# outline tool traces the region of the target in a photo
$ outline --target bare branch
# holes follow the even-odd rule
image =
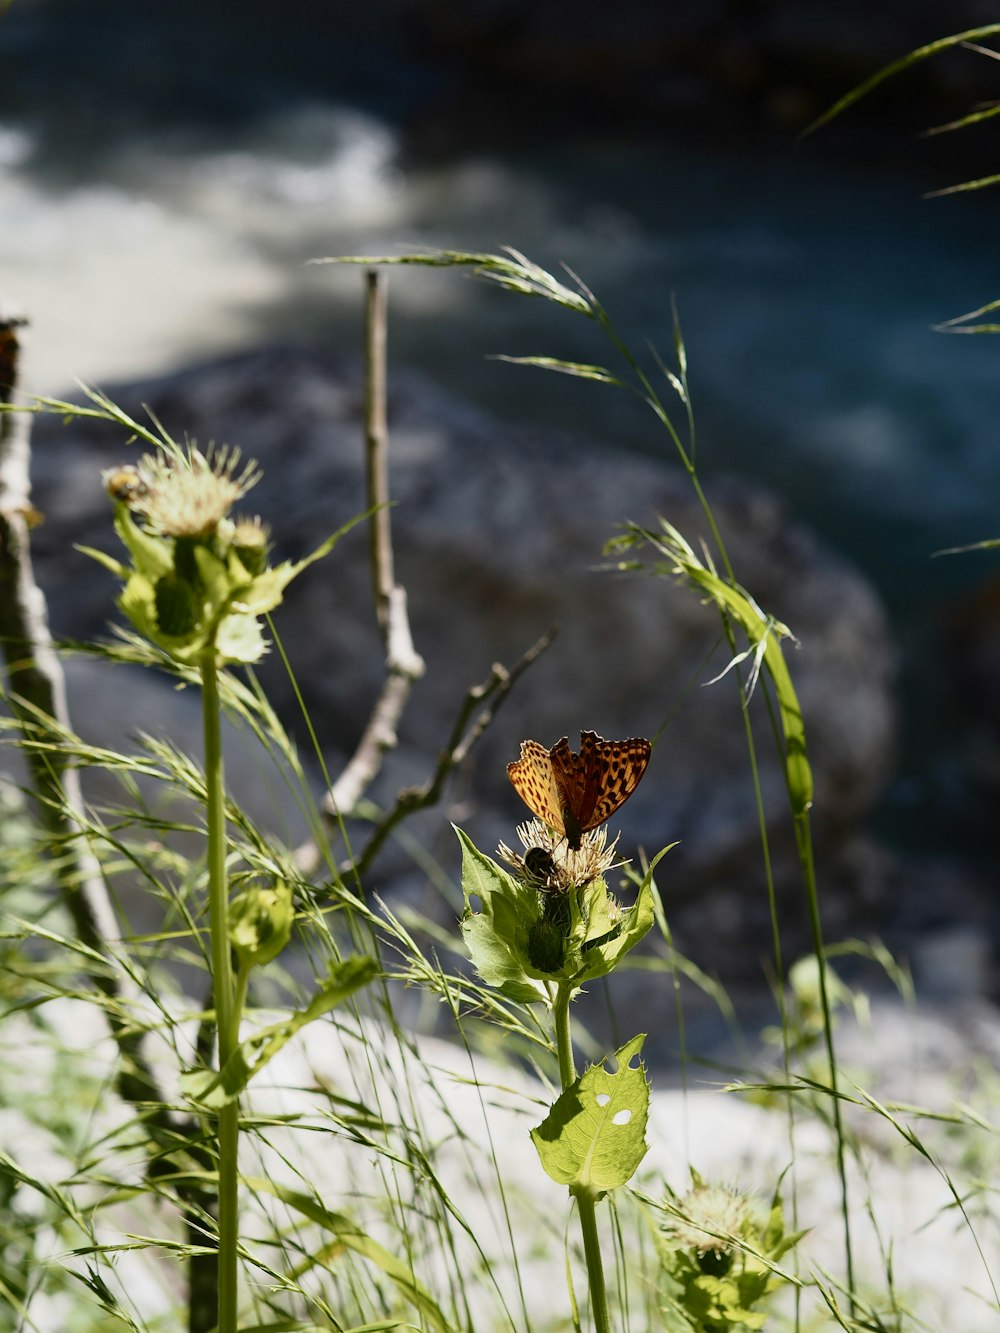
[[[323,813],[335,820],[342,814],[351,814],[380,769],[385,752],[396,747],[398,725],[414,683],[424,673],[424,663],[413,648],[406,608],[405,590],[397,584],[388,597],[387,656],[388,675],[381,694],[353,757],[324,798]]]
[[[394,805],[380,820],[362,851],[354,860],[341,867],[343,873],[363,874],[396,825],[409,815],[439,801],[447,777],[466,757],[490,725],[519,677],[550,645],[559,630],[553,625],[509,670],[497,662],[486,681],[468,690],[459,708],[446,746],[440,753],[431,776],[423,785],[401,789]],[[475,710],[486,702],[477,714]]]
[[[213,1160],[200,1141],[199,1124],[171,1112],[146,1049],[146,1040],[132,1008],[140,993],[126,962],[114,953],[119,929],[98,861],[88,841],[85,811],[77,770],[66,763],[58,742],[71,730],[62,668],[51,639],[45,595],[35,581],[30,556],[30,526],[38,519],[30,501],[30,414],[0,410],[0,640],[8,675],[7,700],[22,729],[37,813],[49,839],[53,869],[79,941],[103,961],[89,969],[89,979],[103,998],[103,1009],[120,1056],[118,1087],[122,1098],[137,1108],[157,1149],[149,1164],[150,1177],[174,1178],[179,1160],[192,1159],[202,1171],[212,1170]],[[214,1268],[211,1255],[198,1252],[189,1260],[190,1327],[196,1333],[214,1326]],[[0,301],[0,405],[10,405],[17,385],[20,328],[26,321]],[[176,1185],[190,1241],[201,1248],[204,1238],[204,1219],[214,1206],[213,1190],[197,1182]]]
[[[321,808],[325,823],[332,828],[355,811],[380,770],[386,753],[398,745],[398,728],[414,683],[424,674],[425,664],[413,645],[404,588],[394,581],[388,481],[388,433],[386,419],[386,282],[384,274],[370,270],[366,275],[366,346],[365,425],[367,503],[371,511],[370,546],[376,613],[386,649],[386,680],[353,756],[324,797]],[[487,682],[469,689],[459,709],[450,736],[430,778],[423,786],[401,790],[395,803],[376,826],[359,858],[342,869],[359,873],[368,866],[392,830],[406,816],[439,800],[447,776],[464,758],[488,726],[516,679],[548,646],[556,632],[553,627],[510,670],[496,663]],[[310,839],[296,850],[294,860],[305,877],[316,873],[322,861],[321,849]]]
[[[368,508],[372,511],[370,523],[370,547],[377,620],[381,629],[386,632],[390,622],[389,602],[394,588],[394,577],[388,485],[388,436],[386,410],[387,276],[378,270],[369,270],[366,274],[365,428],[366,434],[366,487]]]

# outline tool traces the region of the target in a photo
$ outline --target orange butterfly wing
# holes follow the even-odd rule
[[[535,740],[526,740],[521,743],[521,757],[507,765],[507,775],[515,790],[532,813],[549,827],[561,834],[565,833],[560,800],[549,750]]]
[[[567,737],[563,737],[548,751],[536,741],[522,741],[520,760],[508,765],[508,776],[526,805],[551,828],[565,835],[571,848],[579,848],[582,835],[606,822],[633,792],[644,774],[651,754],[650,741],[634,737],[623,741],[608,741],[591,731],[582,731],[579,754],[571,752]]]

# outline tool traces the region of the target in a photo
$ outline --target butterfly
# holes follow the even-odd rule
[[[608,742],[592,731],[581,731],[579,754],[571,752],[567,736],[562,738],[549,750],[533,739],[521,742],[520,758],[507,766],[508,777],[518,794],[532,812],[548,826],[566,837],[570,849],[579,849],[582,835],[604,823],[632,794],[645,772],[651,752],[650,741],[639,738]]]

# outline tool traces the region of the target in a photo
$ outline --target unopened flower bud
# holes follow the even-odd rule
[[[190,634],[197,624],[200,611],[199,600],[196,590],[188,580],[172,572],[162,576],[156,583],[154,591],[155,610],[158,628],[162,634],[178,638]]]
[[[242,967],[263,965],[273,960],[284,948],[290,939],[294,918],[291,886],[280,881],[274,888],[267,889],[257,886],[246,889],[235,897],[230,905],[229,939]]]
[[[251,576],[259,575],[266,568],[269,540],[269,530],[259,517],[239,519],[235,522],[232,537],[232,546],[244,567]]]
[[[565,957],[565,931],[557,924],[542,918],[531,925],[528,935],[528,957],[532,966],[545,973],[555,973],[562,967]]]

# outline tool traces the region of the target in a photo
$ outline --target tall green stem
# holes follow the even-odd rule
[[[225,807],[217,667],[213,647],[203,655],[201,662],[208,843],[208,881],[210,942],[219,1068],[224,1067],[237,1046],[240,1015],[234,985],[228,929],[228,889],[226,872]],[[219,1195],[218,1212],[218,1333],[238,1333],[238,1150],[239,1108],[235,1099],[220,1111],[217,1122]]]
[[[799,858],[804,872],[810,921],[818,967],[820,999],[824,1023],[824,1034],[830,1082],[831,1112],[835,1135],[837,1167],[840,1189],[845,1251],[847,1290],[851,1318],[856,1311],[853,1252],[846,1168],[846,1142],[838,1086],[837,1064],[833,1036],[833,1025],[826,969],[826,953],[823,938],[810,827],[807,813],[795,818],[795,829]]]
[[[577,1204],[583,1238],[594,1324],[596,1333],[610,1333],[611,1326],[596,1217],[596,1203],[594,1193],[588,1189],[573,1190]]]
[[[588,1187],[570,1190],[576,1200],[581,1225],[595,1333],[610,1333],[611,1325],[596,1216],[596,1197]],[[573,1055],[569,1005],[573,990],[569,983],[558,983],[553,1009],[556,1043],[561,1085],[564,1092],[577,1080]]]
[[[561,1085],[563,1092],[575,1082],[577,1076],[573,1056],[569,1008],[572,990],[568,983],[558,983],[553,1009],[557,1052]]]

